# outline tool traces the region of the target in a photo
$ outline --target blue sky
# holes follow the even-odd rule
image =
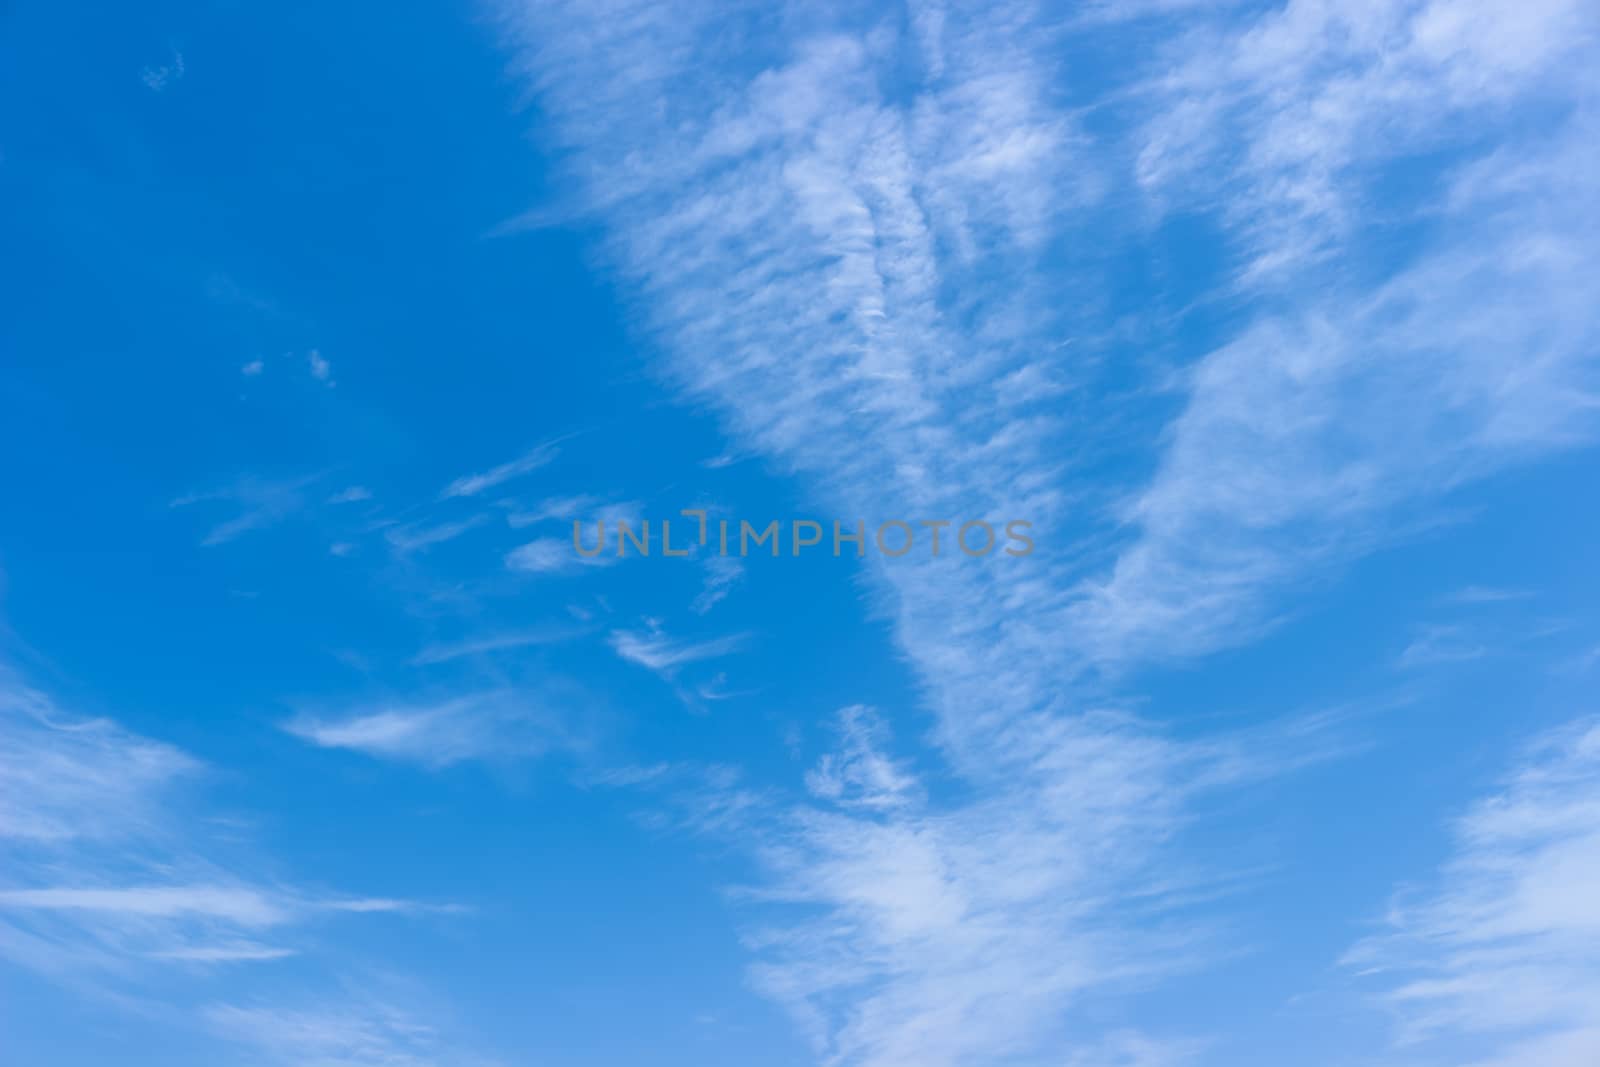
[[[305,4],[12,5],[3,16],[0,377],[0,1048],[7,1063],[336,1067],[683,1064],[987,1067],[1591,1067],[1600,1060],[1600,638],[1595,439],[1600,427],[1597,11],[1576,0],[1233,4],[698,5],[610,0],[375,9]],[[683,508],[734,522],[1031,522],[1031,554],[869,553],[580,559],[570,521],[691,524]]]

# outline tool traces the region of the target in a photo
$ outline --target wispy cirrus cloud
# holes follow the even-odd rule
[[[465,761],[528,758],[581,743],[575,727],[575,696],[552,687],[536,691],[508,689],[471,693],[431,703],[384,704],[333,715],[302,713],[283,724],[286,731],[318,747],[353,751],[376,758],[415,763],[435,770]]]
[[[1420,151],[1447,150],[1489,132],[1513,134],[1529,103],[1569,104],[1593,87],[1577,58],[1596,35],[1594,14],[1572,0],[1547,0],[1513,7],[1491,1],[1395,0],[1363,6],[1302,2],[1273,7],[1243,21],[1199,21],[1167,44],[1168,64],[1148,87],[1162,99],[1140,136],[1136,173],[1141,185],[1168,204],[1200,198],[1228,224],[1249,257],[1239,279],[1248,284],[1276,282],[1349,246],[1377,210],[1395,211],[1395,204],[1381,205],[1372,181],[1382,167]]]
[[[162,823],[164,797],[200,771],[200,763],[176,748],[131,734],[106,719],[82,719],[65,715],[42,693],[25,685],[0,666],[0,723],[4,724],[4,744],[0,744],[0,778],[7,786],[0,794],[0,838],[45,843],[112,838],[155,829]]]
[[[1517,463],[1593,439],[1600,422],[1600,316],[1573,280],[1600,268],[1600,217],[1584,176],[1595,169],[1597,84],[1577,55],[1596,38],[1597,22],[1584,6],[1555,0],[1513,8],[1492,3],[1291,4],[1236,26],[1211,24],[1172,44],[1177,67],[1151,84],[1165,106],[1145,126],[1139,180],[1161,201],[1214,209],[1246,263],[1232,282],[1270,298],[1239,334],[1188,371],[1188,406],[1171,425],[1156,476],[1123,512],[1139,533],[1104,578],[1085,584],[1073,627],[1102,660],[1196,653],[1247,640],[1274,620],[1273,596],[1394,538],[1451,490]],[[1407,226],[1413,251],[1388,275],[1341,266],[1370,261],[1377,241]],[[1425,175],[1429,196],[1415,203],[1380,193],[1397,174]],[[1413,157],[1423,148],[1449,161],[1429,167]]]
[[[314,911],[361,913],[394,913],[420,910],[413,902],[381,898],[323,898],[303,896],[287,890],[267,890],[237,885],[185,884],[107,888],[52,888],[21,890],[0,890],[0,909],[81,912],[126,916],[164,918],[195,917],[225,920],[244,927],[279,925]]]
[[[1483,605],[1500,604],[1531,599],[1534,595],[1531,591],[1524,589],[1473,585],[1461,588],[1448,595],[1445,599],[1451,603],[1469,605]]]
[[[0,668],[0,924],[0,954],[41,973],[96,982],[138,985],[143,967],[186,963],[243,964],[281,959],[297,953],[295,931],[327,914],[413,910],[406,901],[331,895],[256,876],[220,859],[183,802],[206,774],[203,764],[173,747],[134,734],[105,719],[87,719],[61,710],[49,697]]]
[[[609,635],[609,643],[619,657],[661,674],[670,676],[677,668],[692,663],[721,657],[734,653],[746,644],[749,635],[735,634],[702,641],[688,641],[672,638],[658,631],[647,632],[618,630]]]
[[[186,70],[184,56],[175,48],[171,48],[171,62],[164,64],[147,66],[141,72],[140,79],[152,92],[161,93],[184,77]]]
[[[558,575],[579,573],[587,568],[609,566],[621,561],[617,555],[606,553],[585,556],[576,551],[570,538],[558,537],[542,537],[518,546],[506,554],[504,562],[508,570],[528,574]]]
[[[1025,518],[1064,539],[1071,496],[1061,485],[1061,458],[1072,446],[1062,411],[1027,385],[1052,382],[1055,397],[1076,377],[1062,286],[1091,285],[1097,269],[1065,282],[1043,262],[1071,242],[1051,243],[1109,188],[1076,118],[1058,104],[1053,86],[1061,26],[1031,4],[919,7],[910,18],[843,22],[819,12],[781,40],[751,11],[711,16],[679,4],[625,3],[600,11],[577,4],[502,5],[526,70],[609,232],[611,260],[638,296],[668,379],[721,416],[738,453],[763,455],[804,478],[821,504],[843,515]],[[1072,1010],[1136,974],[1150,976],[1184,955],[1182,935],[1137,935],[1129,918],[1160,910],[1166,895],[1153,883],[1131,892],[1181,823],[1191,755],[1123,717],[1083,715],[1069,687],[1081,654],[1063,637],[1076,553],[1062,542],[1015,567],[932,558],[869,569],[900,648],[923,683],[938,745],[926,758],[964,781],[963,804],[931,806],[909,785],[892,806],[883,787],[908,772],[858,748],[814,772],[815,800],[773,809],[744,793],[716,790],[703,821],[739,827],[765,872],[751,897],[794,903],[768,911],[750,935],[757,984],[792,1011],[827,1061],[885,1067],[1026,1062],[1108,1047]],[[673,650],[631,634],[613,647],[656,669],[672,669]],[[745,72],[708,90],[706,69]],[[751,68],[752,39],[765,59]]]
[[[1131,1031],[1113,1031],[1097,1044],[1071,1053],[1066,1061],[1066,1067],[1180,1067],[1204,1061],[1206,1049],[1205,1042],[1190,1040],[1159,1040]]]
[[[1421,628],[1399,657],[1398,665],[1404,668],[1419,668],[1461,663],[1478,659],[1488,654],[1489,650],[1470,628],[1453,624],[1437,624]]]
[[[79,911],[118,916],[165,918],[193,917],[219,919],[244,927],[276,925],[287,920],[288,913],[267,895],[248,888],[199,885],[178,886],[144,886],[103,889],[60,888],[0,891],[0,909],[20,909],[46,911]]]
[[[570,535],[571,525],[574,521],[590,524],[600,520],[613,527],[620,521],[629,522],[634,528],[638,527],[643,505],[636,501],[616,501],[585,494],[544,499],[530,507],[516,509],[507,515],[508,524],[518,529],[544,522],[558,522],[563,532]]]
[[[429,665],[449,662],[463,658],[483,656],[495,653],[564,642],[588,632],[586,627],[578,624],[562,623],[486,634],[452,642],[441,642],[430,644],[421,649],[411,661],[416,665]]]
[[[470,497],[525,475],[546,466],[555,460],[559,454],[559,448],[554,444],[548,443],[537,446],[515,459],[480,473],[463,476],[451,482],[441,493],[441,498]]]
[[[745,569],[743,561],[737,557],[714,555],[708,555],[703,563],[705,573],[702,589],[690,606],[694,613],[702,615],[709,613],[715,606],[727,598],[744,577]]]
[[[517,529],[542,524],[559,526],[560,533],[539,537],[512,550],[504,558],[509,570],[531,574],[574,574],[590,567],[608,566],[620,561],[615,549],[620,538],[619,523],[627,523],[635,532],[641,528],[641,505],[635,501],[607,501],[587,494],[545,500],[531,508],[515,511],[507,516],[508,524]],[[579,543],[587,550],[598,550],[588,554],[578,551]],[[574,524],[581,524],[582,532],[574,534]]]
[[[332,378],[332,365],[318,350],[314,349],[307,354],[307,363],[310,374],[316,380],[330,387],[336,384]]]
[[[381,995],[383,991],[355,990],[331,1003],[325,1001],[297,1003],[216,1003],[204,1008],[201,1018],[211,1031],[236,1046],[249,1048],[266,1063],[297,1067],[437,1067],[446,1063],[474,1067],[493,1067],[494,1063],[443,1035],[437,1027],[423,1021],[424,1013],[408,1003]]]
[[[398,553],[412,553],[451,541],[485,524],[489,516],[479,514],[458,520],[434,523],[425,523],[391,527],[385,530],[384,537]]]
[[[342,504],[368,501],[374,497],[371,490],[364,486],[354,485],[340,491],[329,497],[327,503],[332,504]]]
[[[1216,950],[1217,933],[1191,904],[1206,891],[1194,874],[1154,864],[1152,845],[1168,836],[1187,795],[1214,770],[1178,746],[1140,735],[1131,723],[1041,722],[1035,764],[1007,786],[987,789],[977,803],[935,802],[921,771],[895,749],[886,726],[872,709],[852,706],[839,714],[836,745],[806,775],[806,797],[752,787],[732,771],[649,768],[612,784],[665,790],[677,799],[686,827],[750,849],[760,876],[733,894],[747,922],[745,940],[758,956],[751,973],[756,986],[790,1009],[827,1063],[958,1064],[1006,1060],[1037,1063],[1040,1046],[1070,1049],[1068,1063],[1188,1063],[1193,1043],[1132,1032],[1099,1034],[1083,1008],[1172,973],[1197,966]]]
[[[1350,296],[1342,307],[1320,298],[1291,319],[1268,317],[1196,367],[1188,407],[1174,424],[1158,475],[1128,510],[1140,533],[1105,580],[1090,584],[1076,627],[1106,657],[1145,656],[1155,647],[1190,653],[1244,641],[1271,617],[1270,594],[1387,541],[1419,517],[1418,509],[1471,480],[1592,436],[1599,407],[1594,350],[1596,317],[1568,283],[1580,263],[1600,264],[1598,217],[1566,175],[1595,165],[1572,158],[1592,153],[1586,136],[1575,130],[1519,159],[1493,158],[1466,170],[1453,184],[1502,186],[1487,173],[1538,161],[1546,188],[1540,199],[1507,202],[1495,193],[1466,239],[1436,249],[1373,292]]]
[[[152,954],[155,958],[202,964],[221,964],[225,963],[270,961],[284,959],[297,954],[295,950],[252,942],[233,942],[219,945],[187,947],[160,951]]]
[[[356,965],[356,955],[327,944],[340,916],[408,915],[460,910],[395,898],[344,895],[294,886],[240,868],[248,859],[237,840],[221,849],[192,810],[195,790],[208,773],[199,761],[170,746],[138,736],[109,720],[77,717],[0,666],[0,959],[93,996],[97,1010],[120,1007],[146,1019],[197,1030],[220,1044],[205,1054],[218,1063],[244,1056],[297,1067],[388,1067],[450,1063],[489,1065],[465,1042],[423,1021],[437,1014],[437,998],[416,993],[400,1002],[379,996],[395,982],[362,981],[357,987],[330,975]],[[215,971],[226,967],[245,990],[246,975],[294,958],[295,989],[314,1006],[265,991],[240,1004],[216,1004]],[[176,973],[202,972],[203,982],[194,988],[173,981]]]
[[[305,491],[319,479],[320,474],[283,481],[266,481],[254,478],[243,478],[223,489],[187,494],[171,501],[171,508],[186,508],[197,504],[222,503],[233,505],[238,512],[236,516],[213,526],[203,537],[201,545],[210,547],[228,543],[247,533],[274,525],[299,513],[307,506]]]
[[[881,810],[895,809],[922,800],[915,777],[885,752],[889,740],[885,726],[872,709],[857,705],[839,712],[840,742],[837,751],[825,754],[806,779],[807,788],[813,795],[842,806]]]
[[[913,4],[903,19],[815,12],[775,32],[757,13],[638,1],[605,5],[499,3],[521,70],[541,95],[553,142],[564,147],[672,384],[719,415],[739,454],[760,454],[801,477],[818,502],[841,514],[1028,517],[1046,548],[1015,564],[921,559],[867,568],[900,648],[924,685],[936,746],[921,755],[965,786],[960,805],[896,804],[889,815],[828,800],[852,795],[839,769],[814,774],[815,801],[749,828],[772,894],[806,905],[752,937],[760,984],[793,1010],[831,1061],[877,1067],[1179,1055],[1189,1045],[1073,1028],[1074,1010],[1122,981],[1203,949],[1170,928],[1144,941],[1128,932],[1172,901],[1157,858],[1173,859],[1197,781],[1223,781],[1206,744],[1171,742],[1129,716],[1095,714],[1093,679],[1246,641],[1281,617],[1286,597],[1427,518],[1427,508],[1472,479],[1589,439],[1594,418],[1594,302],[1571,279],[1595,272],[1595,213],[1582,176],[1595,169],[1585,107],[1539,113],[1554,101],[1593,99],[1578,51],[1590,24],[1578,5],[1553,3],[1480,11],[1503,37],[1486,45],[1452,5],[1403,2],[1208,11],[1150,4],[1122,48],[1155,56],[1146,75],[1093,104],[1138,114],[1129,138],[1062,104],[1076,24],[1038,4]],[[1171,376],[1183,402],[1153,451],[1119,456],[1108,442],[1154,436],[1078,402],[1079,384],[1125,369],[1128,345],[1095,309],[1113,302],[1101,240],[1137,248],[1144,219],[1174,206],[1205,214],[1238,258],[1212,294],[1243,305],[1224,340]],[[1121,502],[1068,491],[1067,471],[1107,455],[1153,476]],[[1374,233],[1367,191],[1407,169],[1431,193]],[[1402,226],[1415,252],[1384,271],[1367,254]],[[1150,323],[1153,345],[1182,347],[1180,330]],[[720,796],[715,818],[761,807]],[[1411,136],[1424,137],[1433,159],[1411,159]],[[1490,139],[1467,115],[1495,121]]]
[[[1389,987],[1382,996],[1403,1024],[1404,1044],[1441,1052],[1470,1067],[1585,1067],[1600,1057],[1600,896],[1593,889],[1600,881],[1600,725],[1587,718],[1550,735],[1525,754],[1498,791],[1476,803],[1455,826],[1455,852],[1430,885],[1416,887],[1396,897],[1387,919],[1388,931],[1353,948],[1345,962]]]

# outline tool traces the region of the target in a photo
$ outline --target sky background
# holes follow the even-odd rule
[[[1600,429],[1600,88],[1597,8],[1575,0],[1190,4],[688,4],[609,1],[463,5],[9,4],[0,28],[0,1062],[29,1066],[427,1067],[828,1064],[840,1067],[1591,1067],[1600,1062],[1600,650],[1596,434]],[[1029,520],[1032,555],[830,555],[578,560],[570,520],[675,519],[685,507],[747,521]]]

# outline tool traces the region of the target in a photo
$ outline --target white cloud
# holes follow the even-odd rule
[[[694,8],[625,3],[601,11],[576,4],[508,5],[508,17],[525,46],[519,57],[611,234],[610,257],[642,300],[649,328],[667,351],[664,373],[721,418],[737,455],[761,455],[801,477],[828,512],[867,517],[1024,517],[1043,539],[1070,516],[1058,458],[1071,453],[1063,407],[1039,404],[1028,390],[991,383],[1070,382],[1078,373],[1062,340],[1099,267],[1062,279],[1063,227],[1109,186],[1074,119],[1056,105],[1055,29],[1045,15],[1016,4],[919,10],[902,37],[890,20],[857,34],[818,15],[793,42],[764,39],[762,69],[708,88],[704,70],[744,70],[751,37]],[[952,557],[873,567],[869,577],[934,715],[938,773],[961,776],[963,803],[941,808],[918,801],[900,763],[848,749],[813,774],[821,798],[750,824],[760,806],[740,792],[718,791],[701,822],[735,826],[763,859],[766,876],[750,895],[787,900],[750,933],[759,985],[793,1011],[829,1061],[885,1067],[1024,1062],[1102,1045],[1100,1035],[1074,1033],[1076,1005],[1185,959],[1182,939],[1133,931],[1129,913],[1158,911],[1159,889],[1117,901],[1179,824],[1186,754],[1118,718],[1073,714],[1073,643],[1064,638],[1072,546],[1059,545],[1010,567]],[[618,654],[670,671],[682,649],[658,635],[617,634]]]
[[[1518,105],[1532,98],[1559,102],[1574,93],[1584,45],[1594,37],[1595,21],[1575,0],[1545,0],[1512,7],[1492,0],[1403,0],[1357,5],[1300,1],[1268,9],[1245,25],[1201,23],[1151,88],[1162,97],[1140,145],[1138,177],[1154,195],[1180,201],[1197,197],[1224,216],[1252,257],[1242,277],[1248,283],[1269,283],[1324,259],[1360,230],[1374,208],[1364,168],[1412,153],[1450,148],[1490,131],[1504,135]]]
[[[882,751],[888,739],[886,729],[871,710],[861,705],[843,709],[840,716],[842,742],[838,752],[825,755],[806,780],[807,788],[816,796],[844,807],[859,807],[871,810],[885,810],[901,807],[920,799],[916,780],[901,766]]]
[[[1533,595],[1530,591],[1522,589],[1502,588],[1475,585],[1464,587],[1449,595],[1448,600],[1455,603],[1475,605],[1484,604],[1493,604],[1530,599]]]
[[[205,946],[193,946],[152,953],[153,958],[205,964],[218,963],[271,961],[291,957],[298,954],[293,950],[250,942],[234,942],[225,944]]]
[[[1074,1011],[1203,960],[1215,949],[1212,930],[1184,902],[1199,886],[1181,873],[1152,863],[1152,845],[1169,836],[1180,803],[1203,769],[1177,747],[1102,723],[1036,723],[1033,765],[1014,768],[1010,782],[989,782],[977,803],[934,803],[910,763],[887,750],[891,738],[871,710],[854,706],[841,713],[839,750],[823,757],[806,779],[812,798],[799,802],[751,789],[730,773],[710,773],[684,795],[687,824],[752,851],[765,877],[735,895],[747,918],[745,942],[758,956],[751,973],[756,986],[791,1009],[825,1062],[906,1065],[1028,1062],[1163,1064],[1183,1062],[1189,1046],[1132,1033],[1097,1036],[1090,1015]],[[646,787],[675,788],[675,776],[657,770],[642,779]]]
[[[607,251],[683,395],[719,416],[737,454],[758,454],[800,478],[818,504],[839,515],[1026,518],[1041,548],[1024,560],[913,559],[869,566],[868,577],[934,715],[932,772],[958,777],[960,803],[898,802],[879,813],[849,798],[918,795],[870,788],[908,775],[906,762],[842,753],[812,775],[818,802],[748,826],[738,820],[762,806],[742,792],[713,797],[707,821],[740,824],[766,861],[767,880],[752,890],[803,904],[752,934],[761,986],[794,1010],[827,1058],[869,1067],[1176,1057],[1187,1047],[1126,1034],[1115,1044],[1074,1012],[1123,983],[1205,951],[1163,922],[1173,880],[1163,879],[1196,782],[1228,777],[1206,744],[1173,744],[1123,716],[1086,713],[1085,673],[1208,651],[1255,635],[1283,612],[1283,596],[1428,517],[1425,506],[1472,479],[1589,438],[1595,412],[1593,299],[1571,280],[1596,273],[1595,211],[1585,183],[1597,164],[1585,117],[1521,130],[1513,109],[1569,93],[1579,44],[1570,3],[1479,12],[1528,50],[1475,43],[1442,5],[1310,3],[1139,27],[1138,51],[1171,77],[1069,114],[1052,11],[1023,4],[917,6],[905,21],[837,23],[824,11],[774,40],[762,21],[626,0],[611,4],[503,4],[518,58],[609,237]],[[1223,295],[1251,295],[1228,339],[1174,380],[1188,395],[1153,456],[1112,451],[1153,433],[1084,404],[1078,383],[1126,373],[1130,347],[1180,343],[1157,314],[1135,332],[1103,320],[1117,266],[1099,248],[1136,249],[1140,227],[1166,204],[1209,213],[1245,261]],[[1407,220],[1417,247],[1387,275],[1371,268],[1367,208],[1368,178],[1404,161],[1414,142],[1463,160]],[[1070,470],[1106,457],[1155,475],[1123,508],[1067,491]],[[1150,110],[1138,142],[1095,143],[1082,116],[1099,104]],[[1512,148],[1480,160],[1479,113]],[[1142,181],[1148,205],[1123,198]],[[1113,521],[1079,536],[1097,512]]]
[[[703,563],[705,574],[703,587],[690,607],[697,614],[706,614],[729,595],[733,589],[744,577],[745,567],[742,560],[733,556],[707,555]]]
[[[508,569],[531,573],[558,573],[579,568],[586,560],[573,550],[570,545],[557,538],[542,538],[517,547],[507,554],[505,561]]]
[[[1079,1051],[1068,1057],[1065,1067],[1181,1067],[1201,1060],[1204,1049],[1203,1043],[1191,1041],[1161,1041],[1133,1032],[1117,1032],[1109,1035],[1097,1046]]]
[[[506,558],[507,568],[528,573],[556,574],[575,573],[586,567],[612,565],[619,560],[616,550],[619,524],[626,522],[633,531],[640,528],[641,505],[637,501],[607,502],[595,497],[582,495],[545,500],[531,509],[510,514],[507,521],[514,529],[552,521],[560,521],[562,535],[541,536],[511,551]],[[586,556],[576,549],[579,543],[602,550]],[[575,533],[574,524],[582,524],[582,531]]]
[[[556,445],[547,443],[533,448],[522,456],[484,472],[461,477],[449,484],[440,495],[445,498],[472,496],[532,472],[553,462],[560,452]]]
[[[1594,891],[1600,883],[1600,725],[1586,719],[1548,738],[1527,755],[1498,792],[1478,802],[1456,826],[1456,850],[1431,887],[1400,895],[1390,909],[1387,933],[1360,944],[1346,962],[1389,981],[1384,999],[1403,1022],[1406,1043],[1455,1051],[1452,1061],[1475,1067],[1588,1067],[1600,1058],[1600,894]]]
[[[334,384],[331,378],[331,364],[314,349],[308,353],[308,367],[313,378],[330,386]]]
[[[564,525],[576,521],[603,519],[613,523],[619,518],[635,522],[640,507],[636,502],[612,503],[590,495],[581,494],[546,499],[529,508],[513,512],[507,516],[508,524],[514,528],[522,528],[549,520],[560,520]]]
[[[255,359],[244,364],[241,368],[241,373],[246,376],[251,377],[260,375],[264,369],[264,365],[263,361],[259,359]]]
[[[284,481],[265,481],[251,477],[245,477],[222,489],[188,494],[175,499],[169,504],[173,508],[185,508],[200,504],[225,503],[235,506],[239,513],[234,517],[212,527],[201,540],[202,546],[211,547],[230,542],[247,533],[274,525],[303,511],[306,505],[304,490],[316,481],[320,474]]]
[[[608,554],[585,556],[577,552],[569,538],[542,537],[521,545],[506,554],[505,563],[510,570],[533,574],[568,574],[580,571],[587,567],[600,567],[613,565],[619,558]]]
[[[322,913],[399,910],[405,902],[331,896],[252,876],[236,862],[224,864],[213,857],[212,836],[180,803],[203,776],[202,765],[177,749],[133,734],[106,720],[80,718],[61,711],[49,698],[0,668],[0,872],[0,955],[45,975],[129,986],[125,994],[139,1000],[149,967],[182,962],[248,963],[282,958],[297,951],[290,945],[261,945],[253,935],[270,928],[283,938]],[[246,851],[234,842],[226,851],[236,859]]]
[[[329,497],[328,503],[332,505],[368,501],[374,496],[371,490],[363,486],[351,486]]]
[[[121,916],[170,918],[189,917],[220,919],[246,927],[273,925],[287,920],[287,913],[267,897],[251,889],[213,886],[159,886],[106,889],[58,888],[0,891],[0,909],[77,910]]]
[[[285,724],[286,731],[319,747],[352,750],[372,757],[416,763],[435,769],[470,760],[527,758],[576,743],[569,726],[574,696],[553,690],[537,693],[508,690],[469,694],[432,704],[382,707],[329,717],[303,713]]]
[[[1404,668],[1418,668],[1461,663],[1481,658],[1490,651],[1468,628],[1458,625],[1431,625],[1422,628],[1401,654],[1398,665]]]
[[[1145,151],[1157,154],[1145,181],[1158,193],[1192,197],[1198,174],[1212,175],[1228,234],[1251,259],[1236,284],[1275,290],[1268,310],[1187,373],[1188,405],[1171,425],[1155,477],[1123,513],[1139,533],[1103,579],[1084,584],[1073,631],[1104,662],[1193,654],[1246,641],[1275,620],[1275,600],[1285,591],[1407,531],[1451,490],[1521,462],[1593,440],[1600,414],[1600,316],[1575,279],[1600,271],[1600,213],[1583,177],[1600,164],[1594,114],[1596,87],[1574,56],[1595,29],[1574,4],[1551,2],[1511,8],[1495,4],[1294,4],[1266,13],[1245,33],[1206,41],[1165,85],[1171,104],[1153,122]],[[1404,223],[1421,231],[1400,269],[1374,280],[1327,262],[1335,254],[1354,264],[1374,255],[1366,214],[1381,203],[1379,165],[1420,167],[1402,156],[1423,147],[1456,161],[1426,179],[1430,197],[1416,208],[1383,203],[1391,229]],[[1530,123],[1526,117],[1558,101],[1572,105],[1559,121]],[[1486,43],[1499,30],[1522,43],[1526,53]],[[1193,136],[1180,152],[1170,139]]]
[[[727,673],[719,671],[708,681],[695,686],[693,692],[700,700],[712,702],[731,699],[741,696],[752,695],[759,690],[729,690]]]
[[[1104,656],[1146,655],[1155,647],[1190,653],[1244,640],[1271,611],[1265,597],[1317,567],[1339,562],[1400,532],[1395,516],[1410,501],[1426,502],[1464,482],[1543,451],[1573,443],[1592,431],[1594,366],[1585,338],[1594,334],[1593,316],[1567,284],[1575,257],[1600,261],[1592,213],[1589,221],[1570,220],[1563,235],[1529,233],[1519,225],[1423,260],[1356,307],[1314,309],[1296,323],[1265,322],[1205,360],[1196,372],[1188,408],[1175,424],[1157,477],[1130,509],[1141,533],[1104,582],[1096,583],[1077,623]],[[1553,254],[1526,255],[1531,240]],[[1509,352],[1519,353],[1517,366],[1504,362]]]
[[[748,635],[736,634],[699,642],[676,640],[658,632],[619,631],[612,632],[609,639],[611,646],[620,657],[661,674],[670,675],[680,666],[698,661],[722,657],[737,651],[745,644]]]
[[[317,906],[327,910],[361,914],[414,912],[422,910],[459,910],[452,907],[426,909],[414,902],[385,898],[354,898],[318,901]]]
[[[185,63],[183,55],[176,49],[172,49],[172,59],[170,63],[158,66],[146,66],[141,73],[141,81],[152,91],[159,93],[183,78],[185,71]]]
[[[455,642],[445,642],[430,644],[419,651],[412,661],[416,665],[427,665],[448,662],[462,658],[488,655],[493,653],[563,642],[587,632],[585,628],[574,625],[560,624],[484,635]]]
[[[383,535],[398,553],[411,553],[453,540],[485,523],[488,519],[487,515],[478,514],[459,520],[430,524],[416,524],[388,528]]]
[[[133,735],[104,719],[77,719],[62,715],[44,695],[22,684],[0,667],[0,783],[0,838],[40,842],[109,839],[149,831],[161,822],[161,800],[175,785],[199,772],[200,763],[173,747]]]
[[[298,1067],[442,1067],[445,1063],[462,1067],[492,1067],[490,1062],[446,1039],[435,1027],[422,1022],[420,1012],[363,991],[338,997],[335,1002],[283,1003],[213,1004],[202,1013],[207,1027],[230,1042],[254,1049],[267,1063]]]

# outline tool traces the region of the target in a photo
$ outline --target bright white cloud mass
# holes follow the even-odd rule
[[[36,459],[6,478],[14,513],[0,535],[0,965],[25,997],[17,1046],[29,1062],[98,1064],[136,1034],[157,1062],[386,1067],[495,1063],[825,1064],[837,1067],[1345,1067],[1593,1067],[1600,1051],[1600,736],[1593,722],[1600,353],[1600,8],[1576,0],[854,5],[495,0],[473,12],[240,12],[119,15],[10,144],[21,317],[0,445]],[[572,525],[694,528],[685,515],[945,524],[943,553],[779,552],[582,555]],[[1034,552],[969,556],[954,539],[965,520],[1029,521]],[[183,74],[149,93],[127,38],[183,39]],[[43,13],[22,21],[42,57],[76,31]]]

